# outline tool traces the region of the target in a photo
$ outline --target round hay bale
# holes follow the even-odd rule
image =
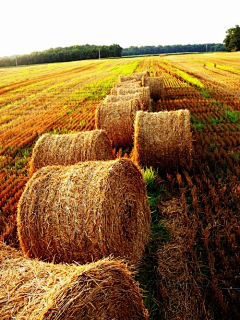
[[[130,88],[124,88],[124,87],[122,88],[112,89],[111,94],[122,95],[126,95],[138,93],[141,97],[143,102],[144,108],[144,110],[148,110],[150,106],[150,92],[149,87]]]
[[[145,77],[149,77],[150,75],[151,74],[147,71],[143,71],[145,72],[138,73],[134,73],[130,76],[120,76],[119,79],[120,82],[124,82],[135,81],[133,80],[137,81],[141,81],[143,87],[144,83],[144,79]]]
[[[130,89],[131,89],[130,91],[133,89],[138,89],[143,87],[138,86],[140,87],[134,86],[116,86],[118,87],[113,87],[111,90],[111,95],[117,95],[118,93],[118,89],[124,89],[124,91],[126,91]]]
[[[113,159],[111,144],[105,131],[101,130],[94,130],[92,131],[81,132],[74,134],[43,134],[38,140],[33,150],[31,165],[31,171],[33,172],[45,166],[52,165],[67,165],[74,164],[81,161],[108,160]]]
[[[98,262],[81,266],[46,263],[41,261],[25,259],[19,252],[0,242],[0,258],[1,270],[0,293],[0,312],[2,320],[16,319],[33,320],[59,320],[82,319],[86,320],[99,319],[107,320],[111,319],[142,320],[148,319],[148,313],[144,306],[140,289],[124,263],[119,261],[110,261],[106,259]]]
[[[96,109],[95,120],[96,128],[100,129],[105,130],[111,142],[113,147],[120,147],[131,146],[133,145],[134,125],[134,121],[136,112],[142,108],[142,104],[140,104],[138,100],[130,100],[128,101],[124,101],[107,103],[99,104]]]
[[[107,95],[104,100],[104,104],[105,103],[109,104],[108,103],[124,101],[137,100],[140,105],[141,110],[144,110],[144,106],[142,96],[138,93],[133,93],[135,94],[118,95]]]
[[[162,96],[163,86],[163,81],[162,77],[145,77],[144,80],[144,86],[145,86],[149,87],[150,91],[150,95],[151,97],[154,101],[158,101]]]
[[[141,86],[141,81],[127,81],[125,82],[118,82],[113,84],[113,88],[131,87],[141,87],[142,85]]]
[[[151,166],[157,168],[162,171],[176,170],[180,168],[190,168],[191,164],[192,141],[192,137],[190,129],[190,115],[189,110],[180,110],[176,111],[151,113],[140,111],[137,112],[134,126],[134,144],[133,157],[136,162],[143,167],[149,167]]]
[[[19,202],[17,218],[19,240],[24,253],[28,257],[57,262],[74,262],[85,263],[98,260],[111,254],[116,258],[123,258],[132,263],[137,263],[141,256],[148,240],[150,229],[150,215],[145,186],[141,172],[134,163],[126,159],[118,159],[120,160],[84,162],[70,166],[51,166],[42,168],[36,172],[28,182]]]

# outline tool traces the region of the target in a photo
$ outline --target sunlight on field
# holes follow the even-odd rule
[[[240,309],[237,290],[228,288],[239,288],[239,260],[237,203],[239,188],[237,179],[239,171],[240,61],[240,53],[227,53],[178,55],[82,61],[18,67],[0,68],[0,239],[13,246],[19,247],[16,230],[16,215],[17,205],[26,183],[30,179],[29,164],[34,144],[43,133],[65,133],[91,130],[95,129],[95,111],[97,106],[110,92],[113,85],[121,76],[143,71],[149,71],[151,76],[163,77],[163,86],[160,100],[151,102],[151,111],[168,111],[186,109],[190,110],[191,128],[193,139],[193,165],[191,170],[168,171],[162,174],[151,171],[151,189],[147,180],[149,201],[154,203],[151,208],[154,216],[151,239],[137,277],[146,293],[145,302],[150,314],[150,319],[184,319],[184,314],[190,315],[196,319],[238,319]],[[124,147],[113,151],[119,157],[124,154]],[[165,265],[161,255],[172,261],[172,265]],[[184,271],[180,275],[176,260]],[[129,157],[131,150],[124,156]]]

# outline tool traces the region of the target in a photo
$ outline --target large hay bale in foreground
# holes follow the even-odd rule
[[[51,166],[42,168],[36,172],[28,182],[19,202],[17,218],[18,232],[21,246],[26,256],[34,258],[34,257],[49,261],[62,262],[68,262],[77,261],[81,263],[96,261],[111,254],[116,258],[123,258],[132,263],[137,263],[141,257],[149,236],[150,228],[150,214],[145,186],[141,172],[134,163],[126,159],[107,161],[84,162],[70,166]]]
[[[105,131],[101,130],[94,130],[92,131],[81,132],[73,134],[43,134],[38,140],[34,148],[31,163],[31,171],[33,172],[45,166],[52,165],[67,165],[74,164],[81,161],[108,160],[113,159],[111,144]]]
[[[12,319],[23,320],[62,320],[79,319],[90,320],[95,319],[110,320],[108,319],[143,320],[148,319],[148,313],[144,306],[141,293],[130,272],[122,262],[105,260],[81,266],[56,265],[39,261],[26,259],[17,251],[0,242],[0,316],[1,320],[8,320]]]
[[[176,111],[151,113],[140,111],[137,112],[134,126],[134,146],[133,155],[134,159],[140,166],[145,167],[151,166],[157,168],[161,171],[167,171],[176,170],[179,168],[189,168],[191,165],[192,137],[190,129],[190,114],[188,110],[180,110]]]
[[[163,78],[161,77],[145,77],[144,80],[144,86],[149,87],[150,91],[150,96],[154,101],[158,101],[162,96],[163,88]]]
[[[130,88],[129,87],[125,88],[124,88],[114,88],[111,90],[111,94],[114,95],[114,94],[119,95],[123,95],[136,94],[136,93],[140,95],[143,102],[144,108],[147,111],[150,106],[150,91],[149,87]]]
[[[102,103],[97,106],[95,116],[95,120],[96,128],[100,129],[105,130],[111,142],[113,147],[122,147],[129,146],[133,145],[134,125],[134,121],[136,112],[142,108],[142,104],[140,104],[138,100],[131,100],[127,101],[114,102],[106,103]]]

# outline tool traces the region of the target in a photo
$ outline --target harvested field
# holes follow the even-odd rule
[[[116,258],[123,258],[132,263],[139,263],[150,234],[150,212],[148,204],[145,185],[140,170],[129,160],[123,159],[112,161],[83,162],[72,166],[53,166],[45,167],[37,171],[28,182],[19,203],[18,210],[18,232],[21,246],[26,256],[54,262],[74,262],[87,263],[112,255]]]
[[[17,319],[32,320],[50,320],[83,319],[87,320],[94,319],[110,319],[143,320],[148,319],[148,313],[144,306],[141,293],[130,272],[124,263],[117,261],[104,260],[82,266],[72,265],[72,266],[60,264],[56,265],[35,260],[26,259],[20,253],[0,242],[0,256],[1,270],[0,293],[0,308],[1,320]]]
[[[191,260],[188,256],[188,243],[186,235],[190,232],[183,208],[179,199],[174,198],[160,205],[160,216],[165,222],[164,224],[167,230],[171,235],[171,240],[168,242],[162,245],[157,254],[158,256],[158,273],[160,278],[159,285],[164,305],[163,311],[165,319],[205,319],[209,316],[203,307],[204,295],[204,290],[197,286],[194,278],[191,274]]]
[[[240,68],[239,52],[225,53],[178,55],[159,57],[142,57],[123,59],[107,59],[5,68],[0,68],[0,235],[0,239],[14,247],[19,247],[16,224],[17,205],[27,182],[30,178],[29,167],[33,147],[40,136],[45,133],[52,132],[61,134],[91,130],[95,129],[95,110],[110,92],[115,82],[119,81],[119,76],[129,76],[147,69],[152,77],[163,77],[163,90],[161,100],[151,103],[151,111],[173,111],[187,109],[190,113],[190,126],[193,139],[192,162],[191,169],[171,170],[159,172],[156,180],[159,185],[153,200],[166,203],[173,198],[179,198],[184,212],[184,226],[188,228],[185,234],[186,242],[182,259],[187,262],[189,272],[195,285],[188,288],[195,288],[191,296],[192,304],[200,308],[195,311],[202,315],[201,320],[233,320],[240,319],[239,275],[240,271],[239,212],[239,178],[240,141],[239,130],[240,92],[239,76]],[[142,275],[140,285],[144,289],[145,303],[151,320],[173,320],[171,310],[175,303],[172,299],[173,287],[166,287],[166,282],[159,288],[161,282],[158,270],[159,260],[156,253],[173,238],[175,230],[167,237],[164,230],[170,230],[164,218],[159,224],[160,212],[156,209],[152,214],[156,221],[151,227],[150,247],[148,246],[136,276]],[[162,259],[162,280],[169,278],[168,268],[169,264]],[[118,156],[129,156],[131,149],[121,147],[113,152]],[[185,285],[180,281],[176,281],[175,289]],[[176,305],[183,311],[180,320],[184,319],[184,306]],[[200,300],[196,288],[203,293]],[[179,269],[183,261],[179,260]],[[200,313],[204,308],[207,313]],[[122,95],[117,97],[122,100]]]

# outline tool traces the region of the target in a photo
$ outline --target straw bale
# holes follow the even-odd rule
[[[111,142],[113,147],[122,147],[129,146],[133,145],[134,125],[134,121],[136,112],[142,108],[142,104],[140,104],[138,100],[131,100],[127,101],[113,102],[106,103],[102,103],[97,106],[95,116],[95,120],[96,128],[100,129],[105,130]]]
[[[81,263],[96,261],[111,254],[116,258],[123,258],[132,263],[137,263],[141,256],[147,243],[150,230],[150,215],[145,186],[141,172],[134,163],[126,159],[119,159],[110,161],[89,161],[70,166],[51,166],[42,168],[36,172],[28,182],[19,202],[17,220],[20,244],[26,256],[34,258],[34,257],[52,262],[68,262],[77,261]]]
[[[119,79],[120,82],[126,82],[135,80],[136,81],[141,81],[142,85],[144,85],[144,79],[145,77],[149,77],[150,75],[148,71],[143,71],[145,72],[138,73],[134,73],[130,76],[120,76]]]
[[[137,81],[131,80],[133,81],[118,82],[113,84],[113,88],[131,87],[135,87],[135,88],[139,87],[143,86],[142,85],[141,81]]]
[[[133,279],[132,275],[124,263],[120,261],[102,260],[98,262],[82,266],[61,264],[57,265],[40,261],[27,259],[23,257],[20,253],[0,242],[0,262],[1,266],[0,271],[1,276],[0,285],[0,316],[1,320],[8,320],[12,319],[23,320],[63,320],[80,319],[89,320],[98,319],[107,320],[111,319],[142,320],[148,319],[148,313],[144,306],[141,294],[138,285]]]
[[[113,159],[111,144],[105,131],[101,130],[94,130],[92,131],[81,132],[73,134],[43,134],[38,140],[34,148],[31,163],[31,171],[33,172],[45,166],[52,165],[67,165],[74,164],[80,161],[109,160]]]
[[[122,88],[113,88],[111,91],[111,95],[115,95],[113,94],[120,95],[126,95],[138,93],[142,98],[145,111],[146,110],[148,110],[150,106],[150,91],[149,87],[130,88],[128,87],[124,88],[124,87]]]
[[[154,101],[158,101],[162,96],[163,88],[163,78],[161,77],[145,77],[144,80],[144,86],[145,86],[149,87],[150,91],[151,100],[152,98]]]
[[[135,100],[137,100],[140,105],[140,109],[144,111],[145,110],[144,103],[142,96],[138,93],[132,93],[134,94],[118,95],[107,95],[104,100],[103,102],[108,104],[108,103],[124,101]]]
[[[162,171],[176,170],[180,168],[190,168],[191,164],[192,138],[190,128],[190,114],[188,110],[179,110],[177,111],[150,113],[141,111],[137,111],[134,127],[134,144],[133,157],[136,162],[143,167],[147,167],[151,166],[157,168]]]

